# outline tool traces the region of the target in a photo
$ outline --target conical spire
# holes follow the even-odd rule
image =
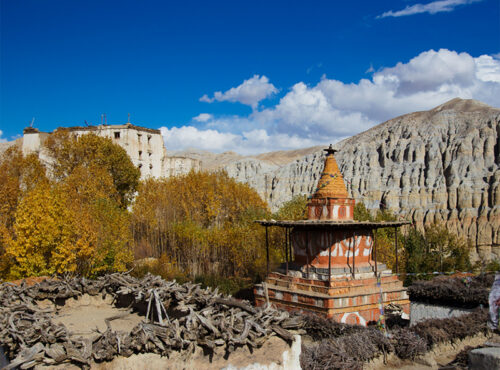
[[[339,170],[334,154],[337,150],[333,149],[331,143],[328,149],[324,149],[327,153],[324,168],[315,193],[312,198],[348,198],[348,194],[342,175]]]

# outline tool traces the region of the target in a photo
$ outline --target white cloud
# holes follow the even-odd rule
[[[233,151],[243,154],[253,154],[278,150],[284,150],[317,145],[320,143],[310,139],[300,137],[296,135],[278,134],[273,134],[269,135],[267,131],[263,129],[258,129],[235,134],[212,129],[202,129],[192,126],[184,126],[171,128],[163,127],[160,128],[167,150],[180,150],[188,148],[195,148],[215,152]]]
[[[265,109],[255,110],[248,116],[217,116],[193,126],[186,126],[179,128],[163,129],[168,150],[195,147],[215,151],[233,150],[240,153],[253,153],[304,147],[335,142],[363,131],[394,117],[411,112],[430,109],[456,97],[467,99],[472,98],[500,108],[500,59],[487,55],[473,57],[468,54],[443,49],[425,51],[408,61],[384,68],[379,68],[368,78],[361,79],[358,83],[345,83],[339,80],[324,77],[315,85],[310,86],[302,82],[295,83],[276,105]]]
[[[0,129],[0,143],[5,142],[7,142],[7,139],[3,138],[3,133]]]
[[[389,10],[376,18],[397,17],[426,13],[430,14],[434,14],[442,12],[450,12],[454,10],[457,6],[469,4],[482,0],[439,0],[424,4],[420,4],[420,3],[405,7],[404,9],[397,11]]]
[[[265,122],[272,120],[276,121],[282,129],[293,129],[303,133],[315,133],[319,135],[350,135],[399,115],[415,111],[429,109],[456,97],[477,99],[494,106],[500,106],[500,65],[500,61],[487,56],[474,58],[467,54],[442,49],[438,51],[431,50],[424,52],[406,63],[399,63],[390,68],[385,68],[373,74],[372,79],[362,79],[357,83],[346,84],[334,79],[322,79],[316,86],[310,87],[302,83],[295,84],[290,92],[281,99],[277,106],[252,114],[255,118]]]
[[[500,61],[497,59],[500,59],[500,55],[495,55],[496,60],[491,56],[487,55],[483,55],[477,58],[476,57],[477,73],[477,77],[484,81],[500,82]]]
[[[265,76],[254,75],[251,79],[246,80],[238,86],[230,89],[223,93],[220,91],[215,92],[213,97],[209,98],[205,93],[199,100],[203,102],[211,103],[215,101],[221,101],[238,102],[250,106],[254,109],[256,109],[260,101],[278,92],[276,88],[273,84],[269,83],[269,79]]]
[[[212,119],[213,119],[213,115],[211,114],[206,113],[202,113],[193,118],[193,120],[199,122],[206,122]]]

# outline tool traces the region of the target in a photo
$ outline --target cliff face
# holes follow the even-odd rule
[[[393,119],[339,143],[336,157],[350,194],[357,202],[363,201],[368,208],[377,209],[383,207],[414,221],[419,227],[435,222],[444,222],[449,229],[462,236],[469,238],[477,249],[473,256],[488,259],[500,257],[500,110],[472,100],[455,99],[429,111],[412,113]],[[323,166],[324,152],[315,150],[315,152],[280,167],[257,159],[242,159],[224,166],[230,175],[255,187],[274,210],[297,194],[310,194],[316,185]]]

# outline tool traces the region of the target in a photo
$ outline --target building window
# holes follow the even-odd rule
[[[138,142],[140,143],[142,134],[137,133],[139,134],[137,134],[138,138]]]
[[[148,153],[149,158],[150,157],[152,156],[152,152],[150,150]]]
[[[153,167],[152,163],[151,165],[150,163],[149,168],[152,169]]]
[[[140,170],[142,168],[142,164],[139,164],[138,167]]]
[[[148,144],[150,144],[151,138],[152,136],[151,135],[147,135]]]
[[[114,132],[114,137],[115,139],[119,139],[120,137],[120,132]]]
[[[139,158],[140,160],[142,156],[142,151],[140,151],[138,152]]]

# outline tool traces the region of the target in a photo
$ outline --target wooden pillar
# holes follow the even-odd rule
[[[306,232],[306,266],[307,278],[309,278],[309,234],[307,230]]]
[[[379,275],[378,274],[378,270],[377,253],[377,248],[376,250],[377,245],[375,242],[375,231],[373,231],[372,244],[373,242],[373,251],[375,266],[375,276]]]
[[[288,277],[288,263],[289,259],[288,259],[289,241],[289,231],[287,227],[285,229],[285,248],[286,266],[286,274]]]
[[[266,253],[267,271],[267,275],[269,275],[269,249],[268,232],[268,226],[265,226],[266,244]]]
[[[398,230],[397,226],[394,228],[395,232],[395,256],[396,274],[400,273],[399,272],[398,263]]]
[[[354,280],[355,278],[355,258],[356,240],[356,234],[354,231],[353,236],[353,246],[352,250],[353,266],[353,270],[352,274]]]
[[[328,269],[328,287],[331,287],[331,250],[332,246],[329,246],[329,252]],[[331,240],[334,240],[334,238],[331,238]],[[329,231],[332,233],[333,233],[333,231]]]

